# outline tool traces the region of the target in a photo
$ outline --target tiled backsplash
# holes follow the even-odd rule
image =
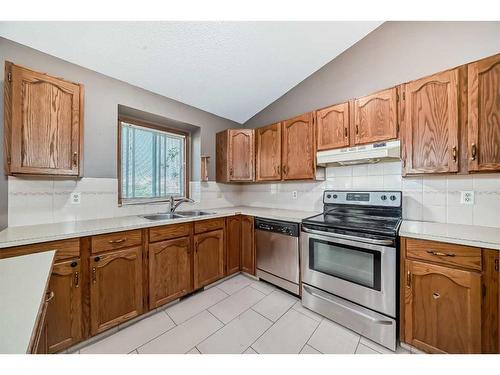
[[[360,165],[349,167],[329,167],[326,171],[327,180],[320,182],[300,182],[245,184],[218,184],[214,182],[190,182],[191,197],[196,200],[196,204],[185,204],[185,208],[212,208],[242,205],[310,211],[322,211],[322,193],[324,189],[346,189],[375,190],[390,189],[403,191],[403,214],[406,219],[500,227],[500,175],[492,174],[460,176],[410,177],[402,179],[401,174],[401,165],[399,161],[368,165]],[[104,178],[84,178],[80,180],[50,180],[30,179],[9,177],[9,226],[15,226],[152,213],[168,210],[168,204],[117,206],[117,180]],[[475,205],[460,205],[460,191],[475,191]],[[70,202],[71,192],[82,192],[81,204],[75,205]],[[293,199],[293,191],[297,191],[297,198]]]

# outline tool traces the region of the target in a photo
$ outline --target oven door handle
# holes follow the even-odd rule
[[[302,231],[313,234],[334,238],[344,239],[367,243],[371,244],[380,245],[393,245],[395,241],[388,239],[384,240],[380,240],[360,237],[353,236],[342,234],[332,234],[328,232],[319,231],[306,228],[302,226]]]
[[[353,309],[350,307],[345,305],[341,305],[342,307],[343,308],[348,310],[358,315],[360,315],[376,324],[387,325],[391,325],[394,323],[390,320],[383,320],[375,318],[364,313],[358,310]],[[329,303],[335,304],[336,305],[340,305],[335,301],[333,300],[316,293],[306,285],[303,285],[304,290],[311,295],[315,297],[323,300]]]

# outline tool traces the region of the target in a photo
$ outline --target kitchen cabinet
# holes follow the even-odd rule
[[[355,99],[353,107],[354,115],[354,145],[360,145],[394,139],[398,138],[398,123],[397,100],[397,89],[394,87],[389,89],[383,90],[367,96]]]
[[[281,134],[282,124],[280,122],[262,127],[255,130],[256,138],[256,181],[278,181],[282,179],[281,148]]]
[[[143,309],[142,291],[143,287],[142,268],[142,247],[138,246],[119,250],[111,251],[97,255],[92,255],[90,259],[90,298],[91,334],[94,335],[126,321],[141,314]]]
[[[405,326],[406,342],[413,346],[431,353],[481,353],[481,273],[456,269],[417,261],[407,260],[406,265],[407,278],[405,298]]]
[[[47,353],[56,353],[78,343],[82,338],[82,298],[81,265],[80,259],[74,259],[54,264],[48,287],[48,292],[54,294],[48,305],[45,323],[45,342]]]
[[[283,180],[315,179],[316,167],[315,161],[316,155],[314,121],[313,113],[311,112],[290,119],[283,122],[282,137],[282,168]]]
[[[190,237],[183,237],[159,242],[149,245],[149,308],[153,309],[158,307],[187,294],[193,289],[192,276],[192,263],[193,257]]]
[[[194,235],[194,288],[197,289],[216,281],[224,276],[224,230],[220,229],[211,231]]]
[[[469,171],[477,172],[482,171],[500,171],[500,165],[500,54],[478,61],[468,65],[468,167]]]
[[[228,129],[224,131],[216,134],[216,182],[245,182],[254,181],[254,174],[255,170],[254,161],[254,150],[255,146],[254,139],[254,129]]]
[[[255,234],[254,225],[254,218],[251,216],[242,215],[241,218],[241,270],[252,275],[255,275],[256,261],[256,255],[254,235]]]
[[[230,275],[240,271],[241,245],[242,241],[241,230],[241,218],[238,214],[237,216],[231,216],[226,219],[226,275]]]
[[[402,127],[403,139],[402,149],[403,171],[404,175],[458,172],[459,163],[459,68],[436,74],[404,84],[404,96],[403,100],[404,112],[404,119]]]
[[[349,103],[345,102],[322,109],[316,111],[316,123],[317,145],[317,151],[348,147],[350,142],[349,137],[350,133],[349,129],[350,125],[349,118]]]
[[[78,84],[37,72],[6,62],[5,69],[6,80],[4,90],[5,112],[4,116],[5,122],[6,173],[12,175],[39,175],[82,176],[83,128],[83,86]]]

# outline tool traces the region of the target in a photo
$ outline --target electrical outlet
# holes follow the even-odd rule
[[[298,198],[298,194],[297,191],[292,191],[292,199],[296,199]]]
[[[80,204],[81,202],[81,194],[80,192],[76,192],[71,194],[71,204]]]
[[[463,191],[459,192],[461,193],[460,203],[462,204],[469,205],[473,205],[474,203],[474,191]]]

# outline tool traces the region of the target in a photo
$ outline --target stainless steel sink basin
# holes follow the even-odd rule
[[[196,210],[192,210],[190,211],[177,211],[176,214],[182,217],[194,217],[199,216],[210,215],[215,214],[215,212],[203,211]]]
[[[162,220],[166,220],[180,218],[184,217],[185,216],[181,216],[175,213],[174,214],[168,213],[163,213],[159,214],[154,214],[141,216],[146,219],[155,221]]]

